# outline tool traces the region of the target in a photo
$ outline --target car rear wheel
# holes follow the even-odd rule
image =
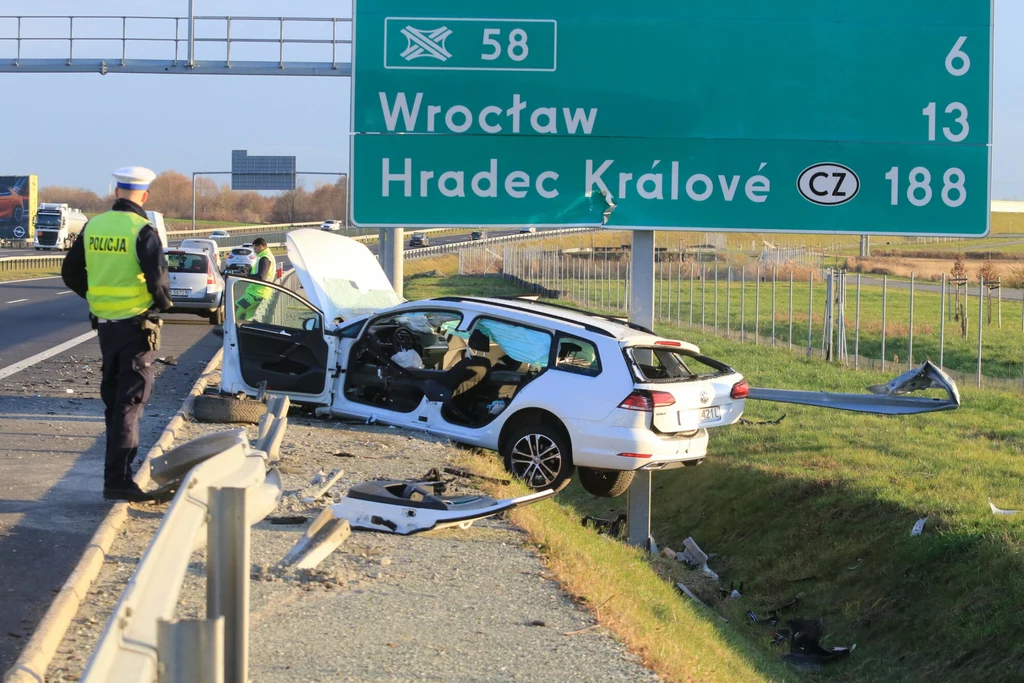
[[[211,325],[219,325],[223,324],[225,317],[225,311],[223,306],[210,313],[209,320]]]
[[[502,456],[507,470],[534,490],[553,489],[558,492],[568,485],[574,469],[568,440],[557,428],[545,423],[534,423],[523,425],[515,430],[505,442],[502,448]]]
[[[613,498],[621,495],[627,491],[634,478],[634,471],[630,470],[624,471],[600,470],[580,466],[578,473],[580,485],[590,494],[598,497]]]

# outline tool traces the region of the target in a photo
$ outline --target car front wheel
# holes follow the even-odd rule
[[[506,469],[533,489],[538,490],[552,489],[559,491],[567,486],[574,470],[568,441],[558,429],[543,423],[524,424],[516,429],[505,442],[502,449],[502,455]]]
[[[634,470],[624,471],[600,470],[580,467],[578,472],[580,485],[591,495],[606,498],[613,498],[621,495],[627,491],[634,478]]]

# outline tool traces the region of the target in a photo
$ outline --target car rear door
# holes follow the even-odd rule
[[[652,425],[657,431],[668,434],[693,432],[698,429],[730,425],[738,421],[744,412],[747,389],[744,378],[726,365],[684,347],[679,342],[664,341],[646,345],[628,345],[623,349],[637,382],[635,388],[646,395],[653,405]]]
[[[321,405],[331,405],[334,371],[337,366],[337,337],[325,334],[324,313],[300,296],[278,285],[228,277],[227,290],[230,297],[225,304],[224,347],[222,390],[228,393],[256,394],[264,381],[268,391],[289,395],[295,402]]]

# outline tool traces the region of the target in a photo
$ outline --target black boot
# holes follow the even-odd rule
[[[130,480],[123,482],[116,482],[104,485],[103,496],[105,500],[112,500],[132,502],[151,502],[155,500],[154,496],[140,489],[134,481]]]

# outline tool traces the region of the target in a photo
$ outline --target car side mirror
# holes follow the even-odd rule
[[[303,326],[306,331],[313,331],[317,329],[317,318],[309,318],[303,322]]]

